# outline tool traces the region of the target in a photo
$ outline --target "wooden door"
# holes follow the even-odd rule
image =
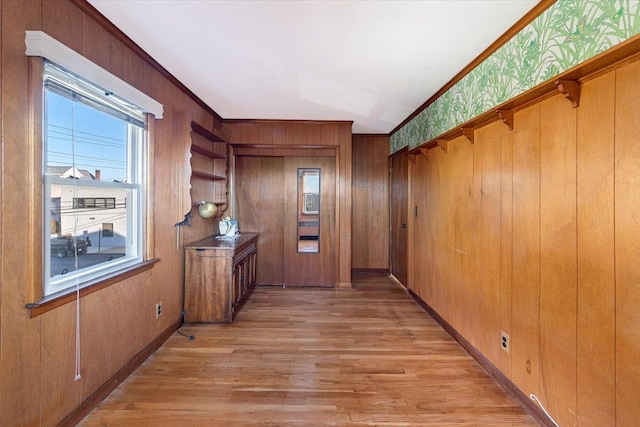
[[[337,269],[335,244],[337,240],[335,235],[336,195],[335,157],[286,157],[284,170],[285,174],[284,183],[284,216],[285,220],[284,233],[285,285],[290,286],[323,286],[332,287],[336,285]],[[299,168],[320,168],[320,176],[319,248],[319,253],[304,253],[298,251],[298,172]]]
[[[408,213],[408,150],[404,149],[391,156],[390,160],[391,180],[390,210],[391,228],[391,242],[390,246],[391,272],[400,282],[407,286],[407,269]]]
[[[237,156],[235,169],[236,216],[239,222],[240,231],[253,232],[259,233],[257,248],[257,262],[256,285],[284,285],[284,190],[284,157],[261,157]]]

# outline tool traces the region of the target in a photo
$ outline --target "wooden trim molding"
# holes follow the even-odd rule
[[[544,414],[543,410],[530,399],[497,368],[478,350],[415,293],[411,289],[407,289],[409,296],[454,339],[494,378],[497,383],[503,387],[512,398],[522,406],[524,410],[532,416],[541,426],[550,427],[555,427],[555,424]]]
[[[361,268],[352,268],[351,273],[352,271],[352,275],[374,275],[387,276],[390,274],[389,269]]]
[[[112,392],[151,355],[183,324],[182,317],[173,323],[115,374],[58,424],[58,426],[75,426]]]
[[[353,120],[303,120],[281,119],[237,119],[232,118],[230,119],[223,119],[224,123],[274,123],[297,124],[317,124],[321,125],[332,124],[353,124]],[[380,136],[389,136],[384,134]]]
[[[80,298],[84,297],[121,281],[151,269],[159,259],[151,259],[121,270],[112,275],[106,277],[98,278],[92,281],[85,283],[80,290]],[[61,295],[57,295],[46,297],[39,301],[32,303],[26,304],[30,317],[33,318],[73,301],[76,299],[75,288]]]

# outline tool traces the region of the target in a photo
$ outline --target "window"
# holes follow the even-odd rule
[[[112,237],[114,236],[113,229],[113,223],[103,223],[102,226],[102,237]]]
[[[89,209],[93,208],[110,209],[115,209],[116,206],[115,202],[115,198],[74,198],[74,204],[73,202],[74,209]]]
[[[44,85],[44,204],[51,209],[45,210],[44,255],[44,296],[62,292],[80,283],[97,278],[142,261],[142,230],[143,198],[142,178],[145,116],[139,108],[51,62],[45,61],[43,81]]]

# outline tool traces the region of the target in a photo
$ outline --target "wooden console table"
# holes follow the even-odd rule
[[[257,240],[258,235],[254,233],[242,233],[238,238],[219,240],[214,236],[185,246],[185,322],[221,322],[230,323],[255,287],[256,276]]]

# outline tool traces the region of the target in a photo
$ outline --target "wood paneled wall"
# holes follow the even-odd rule
[[[438,147],[429,150],[429,157],[418,155],[410,166],[411,184],[410,204],[418,208],[418,215],[410,220],[412,235],[410,288],[445,319],[527,395],[534,392],[561,426],[633,426],[640,420],[640,302],[638,256],[640,252],[640,111],[637,107],[640,90],[640,60],[582,83],[580,106],[575,109],[559,94],[517,111],[512,132],[501,122],[493,122],[475,131],[475,145],[463,137],[450,141],[447,152]],[[501,330],[510,335],[510,352],[500,349]]]
[[[91,16],[71,0],[2,0],[0,4],[1,34],[0,100],[2,117],[1,182],[3,208],[0,214],[2,228],[0,250],[1,269],[0,294],[0,425],[56,425],[165,330],[181,319],[183,287],[183,250],[176,247],[175,221],[182,218],[184,202],[178,197],[188,186],[184,176],[184,146],[173,142],[185,138],[174,123],[179,114],[191,118],[210,130],[222,126],[214,112],[204,108]],[[41,223],[40,219],[41,169],[40,122],[30,113],[40,106],[29,97],[29,61],[25,54],[25,30],[42,30],[129,83],[161,102],[164,106],[164,118],[155,122],[150,154],[154,168],[149,207],[153,215],[152,227],[147,231],[154,243],[154,257],[161,259],[152,269],[82,298],[80,305],[81,321],[81,380],[74,381],[75,357],[75,303],[67,304],[34,318],[28,316],[25,304],[33,301],[28,289],[41,287]],[[155,302],[163,302],[163,315],[156,320],[154,314]],[[200,233],[209,234],[215,229],[213,223]]]
[[[234,120],[225,120],[222,129],[229,143],[242,150],[243,155],[300,156],[309,155],[309,150],[314,155],[323,156],[336,155],[336,175],[337,179],[336,204],[337,213],[336,230],[337,241],[336,254],[338,264],[338,287],[351,287],[351,217],[352,201],[351,196],[352,174],[352,147],[351,122],[307,121]]]
[[[389,146],[389,137],[384,135],[353,135],[353,191],[352,214],[352,269],[357,270],[372,270],[389,271],[389,162],[388,158]]]

